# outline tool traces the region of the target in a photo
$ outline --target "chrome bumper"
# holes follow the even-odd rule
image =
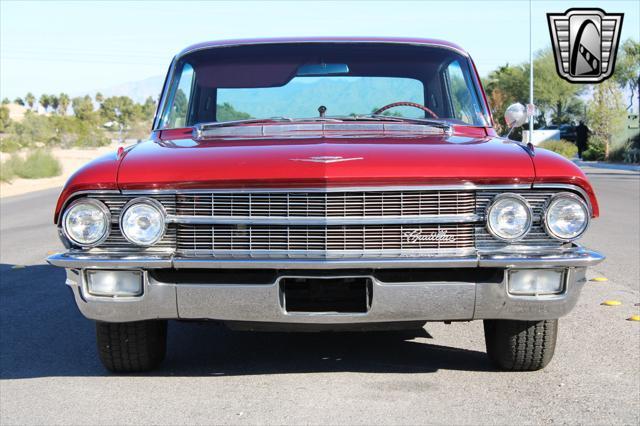
[[[584,282],[586,267],[599,263],[605,258],[598,253],[579,247],[565,253],[538,255],[483,255],[461,258],[354,260],[341,259],[323,260],[199,260],[175,258],[91,257],[66,253],[51,256],[46,260],[53,265],[67,268],[67,283],[73,291],[76,302],[83,315],[90,319],[112,322],[121,322],[154,319],[205,319],[276,323],[321,324],[344,324],[382,322],[499,319],[537,320],[558,318],[568,313],[575,305]],[[457,268],[461,267],[522,268],[563,268],[567,270],[565,288],[562,294],[547,296],[512,296],[507,291],[507,273],[501,282],[424,282],[384,283],[372,277],[373,286],[371,307],[368,312],[356,314],[332,313],[289,313],[282,307],[280,281],[284,277],[305,275],[299,269],[327,269],[327,276],[341,276],[340,269],[421,268]],[[85,291],[84,270],[94,268],[110,269],[197,268],[269,268],[285,271],[271,284],[177,284],[157,281],[148,273],[144,273],[144,292],[140,297],[117,298],[93,297]]]
[[[149,255],[145,256],[123,255],[100,255],[68,252],[53,255],[47,258],[47,262],[55,266],[77,269],[93,268],[102,269],[120,269],[141,268],[145,269],[174,268],[178,269],[187,268],[265,269],[346,269],[369,268],[379,269],[387,268],[465,268],[486,267],[509,268],[517,267],[538,268],[561,267],[589,267],[602,262],[605,258],[601,254],[576,245],[570,249],[550,252],[513,254],[506,253],[479,254],[470,256],[448,257],[365,258],[349,259],[337,258],[315,259],[285,259],[281,258],[265,259],[239,259],[187,258],[170,255]]]

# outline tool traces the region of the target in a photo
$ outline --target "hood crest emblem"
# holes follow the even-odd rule
[[[294,161],[307,162],[322,163],[334,163],[350,161],[363,160],[363,157],[351,157],[347,158],[339,156],[313,156],[315,157],[301,158],[293,158],[289,160]]]

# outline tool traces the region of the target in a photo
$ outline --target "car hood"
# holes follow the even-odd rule
[[[425,137],[367,137],[353,138],[247,139],[194,141],[190,138],[148,141],[139,144],[126,152],[118,170],[118,187],[123,190],[222,188],[307,187],[368,185],[493,184],[518,184],[534,182],[534,167],[529,154],[518,144],[494,137],[429,136]]]

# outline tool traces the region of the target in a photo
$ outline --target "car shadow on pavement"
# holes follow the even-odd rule
[[[169,340],[166,360],[159,370],[144,375],[163,376],[223,376],[326,372],[428,373],[442,369],[484,371],[492,370],[484,352],[442,346],[426,343],[427,333],[423,332],[416,341],[416,335],[398,332],[354,333],[280,333],[233,331],[213,323],[178,322],[172,321],[169,326]],[[57,376],[97,376],[110,375],[99,362],[96,348],[93,322],[84,319],[76,307],[71,294],[64,284],[66,273],[61,269],[45,265],[18,267],[2,263],[0,270],[0,379],[13,379]]]

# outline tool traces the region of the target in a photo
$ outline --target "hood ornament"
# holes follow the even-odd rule
[[[347,158],[339,156],[313,156],[315,157],[301,158],[293,158],[289,160],[294,161],[308,162],[321,163],[335,163],[342,162],[359,160],[363,160],[363,157],[351,157]]]

